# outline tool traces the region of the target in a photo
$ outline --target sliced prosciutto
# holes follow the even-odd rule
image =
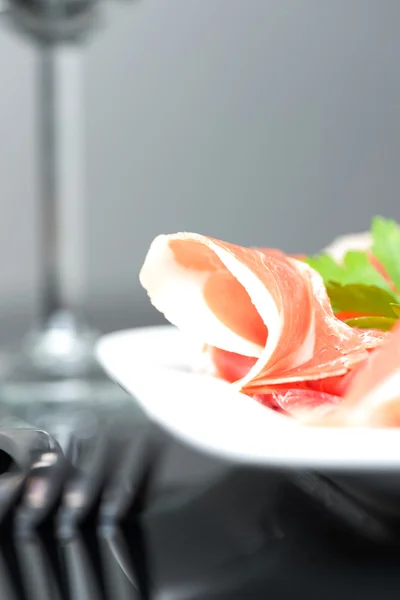
[[[278,407],[284,412],[298,419],[307,418],[322,419],[328,415],[333,414],[342,403],[342,398],[334,395],[307,389],[297,389],[292,387],[290,388],[276,389],[268,395],[256,396],[255,399],[264,404],[273,408]]]
[[[400,321],[393,329],[384,344],[372,352],[366,360],[360,365],[351,382],[338,409],[327,412],[324,416],[314,413],[299,415],[307,423],[311,425],[389,427],[400,427]]]
[[[352,367],[366,358],[368,349],[377,346],[385,336],[379,332],[354,330],[335,317],[321,277],[306,264],[277,250],[256,249],[246,248],[193,233],[158,236],[151,245],[140,274],[140,279],[153,304],[169,321],[207,346],[217,355],[219,351],[240,356],[243,360],[242,369],[232,381],[242,390],[253,395],[271,391],[272,386],[342,376]]]

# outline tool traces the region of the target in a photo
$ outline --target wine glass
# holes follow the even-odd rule
[[[83,106],[81,99],[82,54],[87,36],[94,30],[98,12],[98,3],[94,0],[11,0],[6,12],[9,21],[19,33],[31,39],[37,54],[38,148],[36,155],[40,184],[38,208],[40,229],[41,309],[36,326],[26,335],[18,352],[9,358],[0,383],[0,400],[32,423],[56,435],[55,428],[76,425],[86,407],[112,407],[127,400],[127,394],[108,379],[95,359],[94,350],[98,334],[78,312],[77,303],[81,290],[82,274],[84,189]]]

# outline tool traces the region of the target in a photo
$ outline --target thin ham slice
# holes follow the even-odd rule
[[[261,402],[267,404],[267,402],[279,407],[286,413],[297,419],[301,419],[305,416],[309,419],[311,415],[315,418],[321,419],[334,413],[337,407],[341,405],[342,398],[334,395],[322,392],[304,389],[289,388],[285,389],[277,389],[270,393],[270,397],[263,395]]]
[[[153,304],[170,322],[198,339],[199,343],[249,358],[249,369],[235,382],[239,389],[252,394],[261,393],[273,385],[320,379],[342,375],[351,367],[366,358],[368,349],[380,344],[384,336],[377,332],[362,332],[349,327],[334,316],[321,277],[306,264],[276,250],[254,249],[246,248],[193,233],[158,236],[151,245],[140,274],[140,279]]]
[[[400,321],[393,329],[383,345],[370,353],[369,357],[358,368],[345,394],[340,408],[332,411],[321,419],[319,415],[308,414],[303,415],[305,422],[311,425],[389,427],[400,427]]]

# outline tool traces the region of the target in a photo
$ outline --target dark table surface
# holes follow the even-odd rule
[[[284,489],[275,478],[275,494],[282,487],[278,516],[267,510],[264,521],[256,528],[249,522],[248,527],[235,532],[235,523],[231,523],[231,531],[224,531],[216,515],[222,501],[227,502],[226,494],[233,482],[225,482],[216,495],[223,493],[222,498],[197,498],[175,510],[146,514],[141,522],[141,534],[135,524],[126,521],[119,528],[85,527],[64,540],[55,536],[50,525],[28,536],[13,535],[6,527],[2,533],[0,561],[0,586],[2,599],[21,598],[122,599],[153,598],[163,600],[231,600],[273,598],[293,598],[299,594],[309,598],[335,600],[339,598],[395,599],[399,597],[400,579],[398,566],[399,558],[397,549],[367,543],[337,531],[324,517],[315,513],[298,493]],[[176,498],[182,493],[176,490]]]
[[[165,478],[164,461],[171,443],[175,445],[175,460],[190,451],[177,443],[127,407],[111,430],[106,428],[91,441],[74,440],[78,447],[65,453],[47,436],[21,444],[34,449],[21,469],[14,469],[4,459],[0,483],[0,507],[7,505],[11,478],[25,480],[18,494],[14,492],[7,511],[0,512],[0,599],[103,599],[207,600],[282,599],[298,597],[333,599],[341,598],[398,599],[400,590],[399,547],[395,525],[384,524],[365,535],[329,512],[295,483],[293,473],[216,464],[213,476],[181,481]],[[58,479],[52,456],[56,456],[60,466]],[[0,435],[0,447],[10,450]],[[17,460],[23,463],[23,450]],[[16,431],[8,430],[11,439]]]

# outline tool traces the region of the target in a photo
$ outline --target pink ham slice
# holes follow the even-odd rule
[[[268,395],[258,396],[254,398],[261,403],[272,408],[279,407],[284,412],[298,419],[314,417],[321,419],[328,415],[333,413],[342,402],[342,398],[331,394],[305,389],[288,388],[284,389],[276,389]]]
[[[400,427],[400,321],[391,332],[383,345],[372,352],[367,359],[357,370],[347,390],[340,406],[337,410],[330,411],[326,416],[320,419],[318,414],[303,414],[306,423],[314,425],[347,426]]]
[[[238,388],[249,393],[260,393],[271,385],[319,379],[341,375],[367,357],[367,350],[381,343],[384,335],[374,332],[361,332],[349,327],[334,317],[321,277],[307,265],[276,250],[265,250],[246,248],[192,233],[158,236],[151,245],[140,274],[140,280],[155,307],[173,324],[198,339],[199,343],[255,359],[248,372],[236,382]]]

